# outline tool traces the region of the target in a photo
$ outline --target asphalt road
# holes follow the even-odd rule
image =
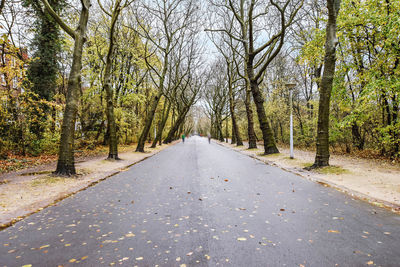
[[[213,143],[209,144],[206,138],[194,137],[171,147],[119,174],[35,214],[0,232],[0,266],[76,266],[247,266],[400,266],[400,216],[352,198],[344,194],[253,159]]]

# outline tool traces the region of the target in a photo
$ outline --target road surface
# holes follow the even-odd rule
[[[344,194],[258,161],[214,143],[208,144],[207,138],[194,137],[171,147],[125,171],[33,215],[0,232],[0,266],[120,266],[335,266],[400,266],[400,216],[352,198]]]

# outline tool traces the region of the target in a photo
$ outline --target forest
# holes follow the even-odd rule
[[[56,175],[70,176],[75,174],[75,153],[79,150],[92,150],[99,146],[107,146],[109,160],[118,160],[119,145],[134,144],[137,152],[144,152],[146,142],[154,146],[176,140],[183,134],[210,134],[216,139],[254,148],[261,143],[265,154],[278,153],[280,145],[289,145],[289,113],[293,112],[294,147],[317,151],[313,168],[328,166],[331,151],[386,158],[396,162],[400,157],[400,65],[400,0],[206,0],[0,0],[0,162],[11,161],[16,156],[58,155]]]

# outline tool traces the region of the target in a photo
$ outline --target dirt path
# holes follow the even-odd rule
[[[135,150],[135,145],[127,152],[120,153],[121,161],[111,161],[105,160],[106,155],[92,157],[85,160],[81,159],[77,161],[76,167],[79,175],[74,178],[66,178],[54,177],[50,174],[55,168],[55,162],[16,172],[4,174],[0,178],[0,228],[4,228],[26,216],[69,196],[115,174],[125,170],[130,166],[147,158],[157,153],[171,145],[163,145],[153,149],[146,146],[146,153],[131,152]]]
[[[230,144],[219,142],[220,144],[261,160],[269,164],[274,164],[280,167],[296,173],[302,176],[328,185],[368,201],[375,205],[388,207],[397,212],[400,212],[400,166],[381,161],[357,158],[352,156],[336,155],[331,155],[330,162],[331,166],[322,169],[317,171],[305,171],[304,167],[310,166],[314,162],[315,154],[314,152],[295,149],[294,152],[295,159],[289,159],[289,148],[279,148],[280,153],[271,155],[262,155],[263,151],[261,148],[248,150],[245,146],[237,147]]]

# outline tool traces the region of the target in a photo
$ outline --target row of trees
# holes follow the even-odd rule
[[[210,133],[220,140],[229,137],[239,146],[247,139],[249,148],[255,148],[257,141],[262,141],[265,154],[278,153],[276,142],[288,143],[289,90],[286,83],[297,83],[293,89],[296,144],[308,147],[315,146],[317,150],[314,167],[329,165],[329,147],[343,147],[345,151],[371,149],[391,158],[398,158],[400,145],[399,98],[399,17],[400,5],[397,1],[327,0],[323,2],[315,0],[210,0],[206,3],[192,0],[108,0],[88,1],[24,0],[0,2],[2,12],[1,67],[2,78],[0,124],[0,155],[12,150],[24,153],[38,153],[59,147],[58,175],[74,175],[74,148],[80,145],[93,146],[99,143],[109,144],[109,159],[118,159],[118,143],[138,142],[137,151],[143,152],[146,140],[151,140],[153,147],[162,142],[170,142],[183,132],[190,133],[194,128],[204,134]],[[204,38],[204,31],[215,48],[217,57],[204,59],[212,47]],[[204,116],[198,106],[202,106],[210,122],[204,127]]]
[[[400,128],[399,113],[399,24],[399,3],[395,1],[353,1],[349,0],[335,1],[259,1],[255,0],[227,1],[209,1],[210,7],[208,34],[221,56],[214,62],[214,68],[220,70],[211,82],[218,92],[207,94],[205,108],[212,123],[212,134],[217,138],[232,137],[232,142],[241,145],[243,139],[249,140],[249,147],[253,148],[256,140],[263,141],[265,154],[277,152],[276,142],[289,143],[289,89],[286,83],[296,83],[293,93],[295,124],[295,144],[307,147],[316,146],[316,157],[313,167],[329,165],[329,148],[340,148],[347,152],[354,150],[369,150],[394,159],[399,157]],[[221,129],[231,127],[228,134]],[[257,116],[252,115],[254,109]]]
[[[4,20],[3,49],[2,53],[3,61],[1,72],[6,82],[1,89],[2,98],[1,109],[1,153],[4,158],[9,151],[28,153],[55,152],[53,147],[58,147],[58,161],[56,175],[75,175],[74,152],[78,146],[94,146],[100,142],[109,144],[109,159],[118,159],[118,143],[138,142],[136,151],[144,152],[144,145],[147,140],[153,141],[153,147],[162,142],[170,142],[183,132],[191,132],[194,125],[190,109],[199,99],[204,80],[201,73],[202,51],[199,35],[201,7],[193,0],[177,0],[145,1],[119,0],[99,1],[81,0],[78,5],[74,1],[24,0],[22,6],[20,1],[11,1],[5,4],[2,14]],[[26,24],[17,29],[12,22],[23,21],[23,15],[33,15],[34,23],[25,20]],[[24,53],[33,56],[21,58],[24,45],[29,47]],[[34,30],[33,38],[23,33]],[[17,35],[21,43],[13,42]],[[31,142],[38,144],[32,147]],[[80,6],[80,10],[73,7]]]

